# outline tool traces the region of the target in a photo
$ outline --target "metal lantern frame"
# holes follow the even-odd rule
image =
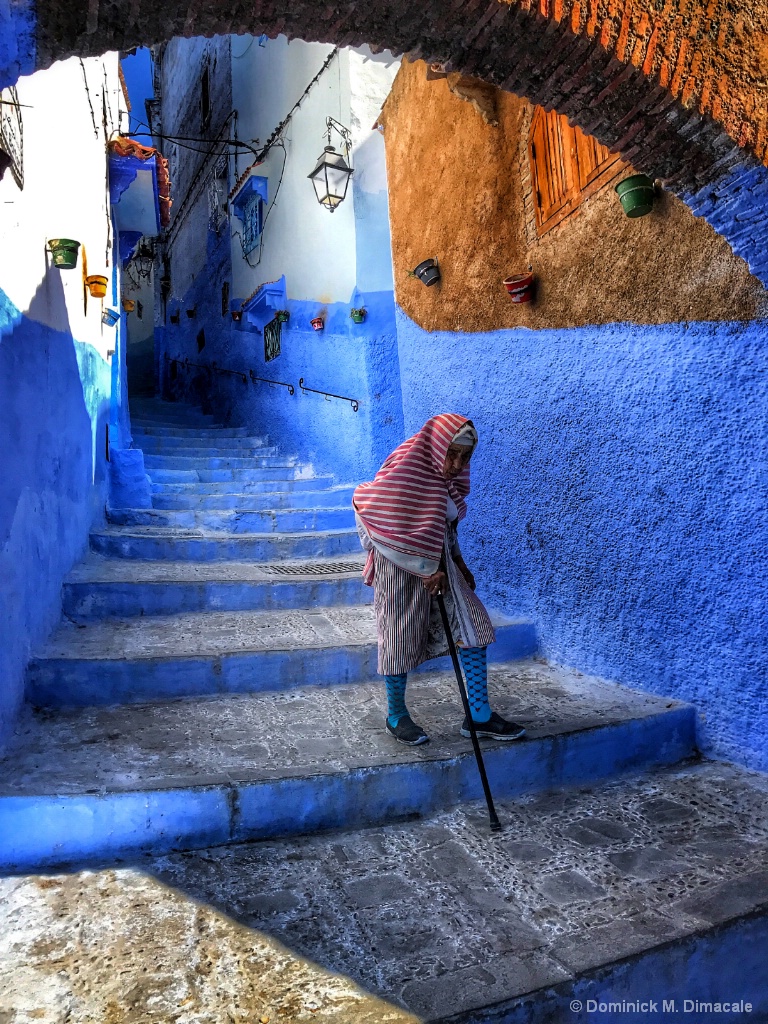
[[[333,213],[346,197],[349,183],[354,170],[350,165],[350,155],[352,142],[350,130],[329,115],[326,119],[326,129],[327,143],[313,170],[307,177],[312,181],[318,203]],[[331,143],[332,131],[334,131],[341,137],[344,153],[339,153]],[[338,179],[343,175],[343,191],[332,185],[329,179],[329,171]]]

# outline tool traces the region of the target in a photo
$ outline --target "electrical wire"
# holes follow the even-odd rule
[[[287,152],[284,140],[280,140],[274,144],[283,149],[283,160],[281,170],[271,203],[268,205],[262,225],[262,230],[259,237],[259,253],[258,258],[254,264],[249,258],[250,254],[245,252],[244,241],[242,234],[239,230],[234,230],[231,237],[236,237],[240,241],[244,259],[251,269],[255,269],[260,263],[262,258],[266,225],[270,214],[277,201],[278,196],[283,179],[287,161]]]
[[[99,133],[97,128],[95,114],[91,97],[84,63],[82,58],[79,58],[79,61],[83,76],[86,93],[91,114],[95,137],[98,138]]]

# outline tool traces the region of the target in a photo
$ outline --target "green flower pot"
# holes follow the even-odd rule
[[[350,310],[350,315],[354,323],[359,324],[363,323],[366,317],[366,312],[367,312],[365,308],[354,308]]]
[[[78,252],[80,243],[74,239],[49,239],[48,246],[52,254],[52,259],[53,265],[61,269],[73,269],[77,266]]]
[[[288,310],[278,310],[275,314],[275,318],[278,322],[283,323],[288,322],[290,314]]]
[[[637,174],[629,177],[618,183],[615,187],[615,191],[619,197],[626,216],[633,218],[644,216],[651,212],[655,199],[655,192],[652,180],[646,174]]]

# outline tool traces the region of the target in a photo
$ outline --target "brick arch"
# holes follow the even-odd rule
[[[768,34],[755,26],[768,23],[768,0],[735,6],[727,0],[418,0],[349,0],[342,4],[312,0],[258,0],[242,3],[213,0],[99,0],[38,0],[34,65],[41,68],[69,54],[90,55],[179,36],[258,32],[342,45],[368,44],[447,63],[448,68],[481,78],[567,116],[569,120],[653,176],[659,178],[719,231],[762,281],[768,284],[768,252],[764,251],[768,175]]]

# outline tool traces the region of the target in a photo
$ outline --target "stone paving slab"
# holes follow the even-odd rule
[[[316,687],[212,699],[38,713],[25,719],[0,767],[0,796],[122,791],[153,787],[202,786],[353,771],[362,767],[429,763],[467,754],[471,744],[457,732],[463,717],[454,677],[446,672],[415,676],[408,683],[408,702],[413,715],[427,729],[432,742],[415,748],[399,744],[383,730],[387,696],[381,682],[326,689]],[[494,708],[526,726],[531,741],[648,718],[685,705],[532,659],[511,665],[489,667],[489,691]],[[514,744],[482,741],[491,758]]]
[[[618,994],[630,999],[651,985],[657,998],[683,997],[679,987],[695,978],[701,998],[754,998],[756,1010],[744,1020],[763,1021],[768,1013],[764,990],[759,1004],[768,895],[768,779],[729,766],[702,762],[592,789],[561,791],[498,804],[505,831],[491,837],[483,805],[473,804],[420,821],[360,831],[225,847],[137,860],[129,867],[1,879],[0,1016],[6,1024],[105,1024],[209,1024],[323,1020],[337,1024],[400,1024],[409,1018],[396,1007],[407,1007],[421,1021],[504,1021],[513,1024],[585,1024],[593,1018],[568,1008],[573,994],[600,996],[617,976]],[[741,940],[726,959],[720,959],[723,943],[739,923]],[[715,1018],[679,1015],[647,1019],[708,1021]]]

